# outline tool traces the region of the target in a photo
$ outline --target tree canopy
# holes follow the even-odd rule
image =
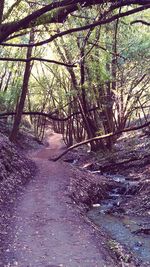
[[[46,40],[45,39],[44,43],[52,41],[53,39],[66,34],[84,29],[88,29],[94,26],[105,24],[109,23],[121,17],[127,16],[141,11],[149,8],[150,6],[149,0],[136,0],[116,1],[90,0],[73,0],[53,1],[49,4],[45,4],[43,5],[41,1],[31,2],[18,0],[14,2],[10,7],[9,4],[10,1],[1,0],[1,10],[0,19],[1,23],[0,28],[0,43],[6,41],[9,36],[21,30],[48,24],[64,23],[69,15],[70,14],[75,11],[79,11],[84,8],[91,8],[92,6],[99,5],[101,9],[101,11],[97,19],[94,23],[87,24],[81,27],[74,28],[67,30],[71,32],[68,32],[58,33]],[[12,21],[11,15],[15,9],[19,10],[22,4],[25,7],[27,4],[27,13],[25,17],[23,14],[21,14],[23,18],[20,19],[18,18]],[[133,7],[125,12],[119,12],[120,9],[126,6]],[[114,15],[112,11],[116,11],[119,13]],[[5,5],[8,6],[5,12]],[[41,3],[41,7],[39,7]]]
[[[150,104],[149,99],[149,16],[150,0],[120,0],[116,1],[92,0],[35,1],[21,0],[1,0],[0,19],[0,68],[1,72],[0,79],[0,109],[2,117],[11,114],[16,114],[12,118],[13,129],[9,139],[15,140],[20,125],[23,112],[30,114],[30,122],[34,127],[37,137],[42,138],[46,117],[51,121],[55,130],[62,133],[68,146],[73,145],[74,142],[80,142],[87,138],[91,139],[96,136],[108,134],[123,130],[134,119],[144,117],[147,122]],[[114,137],[90,143],[93,150],[106,147],[110,148],[115,141]]]

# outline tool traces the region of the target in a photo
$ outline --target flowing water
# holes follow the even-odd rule
[[[118,182],[118,186],[109,193],[109,198],[104,200],[99,203],[96,203],[91,210],[87,214],[90,219],[97,225],[105,230],[111,237],[122,245],[126,247],[130,251],[142,262],[146,263],[146,266],[150,266],[150,217],[134,216],[130,216],[125,213],[122,207],[120,207],[120,203],[126,199],[131,198],[133,193],[135,192],[138,185],[138,182],[127,181],[125,177],[119,176],[114,175],[114,176],[109,177],[117,182]]]

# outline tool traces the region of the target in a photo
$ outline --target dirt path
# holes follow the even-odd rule
[[[117,266],[112,263],[110,258],[101,246],[97,246],[97,241],[93,229],[79,215],[77,211],[72,209],[71,205],[69,204],[70,200],[66,193],[66,188],[69,184],[69,179],[70,173],[66,163],[48,161],[48,158],[58,152],[62,146],[59,135],[54,135],[49,141],[49,147],[37,151],[29,155],[39,168],[35,178],[27,187],[24,193],[20,198],[18,207],[16,209],[14,219],[14,240],[7,251],[9,255],[10,263],[6,266],[13,267],[17,266],[22,267],[77,267],[96,267]]]

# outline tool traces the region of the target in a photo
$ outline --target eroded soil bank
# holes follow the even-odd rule
[[[4,266],[4,254],[7,249],[7,247],[12,238],[12,230],[11,223],[13,219],[13,209],[16,204],[16,200],[18,195],[22,193],[25,186],[33,177],[34,171],[34,164],[30,161],[26,159],[24,153],[20,151],[17,147],[12,144],[4,134],[0,134],[0,266]]]

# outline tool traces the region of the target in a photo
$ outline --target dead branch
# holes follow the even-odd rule
[[[126,132],[135,131],[146,127],[150,125],[150,121],[146,122],[146,123],[139,126],[132,127],[126,128],[125,129],[121,131],[117,131],[113,133],[105,134],[107,135],[97,136],[96,137],[86,140],[85,140],[81,142],[71,146],[62,153],[59,156],[52,159],[49,159],[55,161],[59,160],[59,159],[70,151],[76,148],[85,144],[90,143],[94,141],[96,141],[109,138],[114,136],[119,135]]]
[[[108,171],[116,169],[119,167],[120,169],[120,167],[133,162],[138,162],[140,160],[146,160],[144,159],[148,160],[144,163],[146,164],[140,164],[140,167],[143,166],[147,165],[147,161],[148,163],[150,159],[150,154],[145,155],[140,157],[139,156],[135,156],[129,159],[123,161],[110,163],[102,165],[99,166],[99,169],[102,173]]]
[[[81,114],[81,112],[79,111],[72,113],[67,117],[65,117],[61,118],[56,116],[57,112],[57,111],[52,112],[50,113],[40,112],[36,111],[36,112],[31,111],[29,112],[23,112],[22,115],[30,115],[37,116],[35,115],[46,117],[51,120],[63,122],[67,121],[71,118],[77,115]],[[15,116],[16,114],[16,112],[8,112],[4,113],[0,113],[0,118],[3,118],[9,116]],[[89,112],[94,111],[99,109],[99,107],[95,107],[90,109],[86,112]]]
[[[77,67],[74,63],[72,64],[61,62],[54,60],[46,59],[42,58],[32,57],[27,59],[19,58],[8,58],[2,57],[1,59],[0,57],[0,61],[6,61],[19,62],[23,62],[25,63],[33,61],[37,61],[50,63],[64,66],[69,67]]]
[[[96,22],[90,24],[84,25],[86,26],[77,27],[67,30],[57,33],[53,35],[49,38],[43,41],[31,44],[19,44],[7,43],[3,43],[3,39],[1,40],[0,38],[0,41],[1,45],[5,46],[20,47],[35,47],[44,45],[53,41],[57,38],[76,32],[77,32],[90,29],[97,26],[104,25],[108,23],[110,23],[118,19],[119,18],[125,17],[133,14],[150,8],[150,3],[146,4],[146,5],[135,8],[132,9],[125,12],[121,12],[120,14],[113,15],[112,17],[105,19],[96,21]],[[21,24],[25,21],[27,20],[27,26],[18,27],[18,24],[15,23],[14,28],[16,27],[16,29],[14,30],[19,30],[21,29],[28,28],[29,25],[28,20],[28,19],[29,16],[27,18],[21,20]],[[13,29],[10,33],[13,33],[14,31]],[[6,34],[6,38],[5,36],[4,40],[8,37]],[[29,15],[33,17],[33,14]],[[36,13],[37,12],[34,12],[34,16]],[[66,12],[65,14],[65,19],[66,17]],[[42,12],[44,13],[43,10]],[[57,21],[52,21],[55,22]],[[63,22],[62,20],[61,23]],[[77,4],[76,6],[78,6]],[[121,7],[121,4],[120,5]]]
[[[150,22],[149,22],[142,20],[135,20],[130,23],[132,25],[138,23],[139,23],[143,24],[147,26],[150,26]]]

